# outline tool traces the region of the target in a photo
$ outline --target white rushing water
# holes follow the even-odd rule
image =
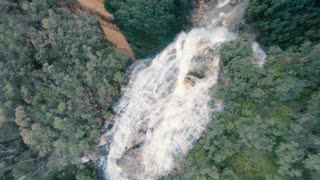
[[[254,65],[255,63],[258,67],[262,68],[265,63],[265,61],[267,57],[266,53],[265,53],[257,42],[253,42],[252,44],[252,48],[254,55]]]
[[[107,179],[115,180],[126,179],[155,179],[160,176],[165,175],[174,170],[179,168],[179,164],[201,135],[209,120],[209,115],[212,111],[220,109],[218,104],[215,109],[210,109],[208,103],[210,99],[208,94],[209,88],[217,83],[219,68],[219,56],[214,53],[214,47],[224,42],[235,39],[235,35],[228,30],[223,23],[215,23],[215,26],[210,25],[206,28],[202,28],[194,29],[187,33],[181,33],[171,45],[158,55],[145,67],[141,66],[145,61],[137,62],[132,71],[129,84],[126,88],[125,92],[115,107],[116,116],[114,126],[108,133],[104,135],[101,144],[109,154],[99,160]],[[220,15],[218,20],[223,21],[226,16]]]

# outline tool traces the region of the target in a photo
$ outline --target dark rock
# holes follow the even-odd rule
[[[143,174],[144,167],[142,163],[143,162],[141,152],[142,151],[138,149],[134,149],[136,150],[127,151],[123,156],[117,163],[119,167],[121,167],[122,170],[125,174],[130,175],[129,179],[138,179],[139,175],[141,175],[142,172]]]
[[[233,6],[236,6],[234,5],[238,4],[238,0],[231,0],[229,4]]]
[[[139,134],[135,135],[135,137],[132,141],[127,144],[126,149],[126,150],[130,150],[139,148],[144,143],[146,139],[146,135],[143,133],[141,134]]]

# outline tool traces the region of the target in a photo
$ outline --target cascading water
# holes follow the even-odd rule
[[[179,167],[178,165],[183,159],[195,142],[201,135],[209,120],[209,113],[220,108],[218,104],[215,109],[211,109],[208,105],[209,97],[208,92],[210,87],[217,83],[217,79],[219,71],[219,56],[215,54],[214,47],[223,42],[235,39],[235,35],[227,30],[225,21],[231,16],[226,13],[211,21],[210,25],[205,28],[194,29],[187,33],[181,33],[173,43],[167,47],[164,51],[154,58],[148,66],[143,68],[139,64],[144,63],[144,61],[137,62],[131,74],[131,79],[122,97],[115,107],[116,116],[114,127],[101,138],[105,139],[100,144],[108,152],[107,156],[103,157],[99,161],[107,179],[115,180],[124,179],[155,179],[160,176],[168,174],[171,171]],[[222,2],[218,8],[222,8],[227,5]]]

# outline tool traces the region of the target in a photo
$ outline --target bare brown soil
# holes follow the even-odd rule
[[[107,39],[115,44],[118,49],[119,49],[128,55],[131,59],[135,59],[135,55],[130,46],[126,38],[121,32],[112,22],[112,16],[109,12],[105,10],[104,5],[104,0],[78,0],[79,3],[81,7],[90,10],[93,14],[97,15],[101,18],[100,23],[100,25],[103,31],[106,38]]]

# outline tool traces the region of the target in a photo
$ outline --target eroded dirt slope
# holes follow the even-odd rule
[[[112,16],[109,12],[105,10],[104,5],[104,0],[78,0],[79,3],[81,7],[89,10],[96,15],[97,15],[101,18],[100,23],[102,29],[107,39],[115,44],[117,48],[121,50],[127,54],[131,59],[135,59],[135,55],[131,48],[130,47],[128,42],[126,38],[117,27],[113,24],[112,23]]]

